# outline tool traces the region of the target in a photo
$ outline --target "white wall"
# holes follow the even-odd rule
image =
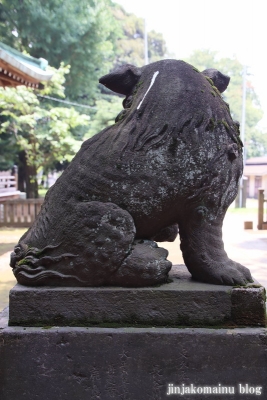
[[[249,178],[249,196],[250,198],[254,198],[255,181],[255,178],[256,177],[252,176],[247,177]]]

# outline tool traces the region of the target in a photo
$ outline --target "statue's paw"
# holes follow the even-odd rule
[[[174,224],[172,225],[167,227],[163,229],[152,238],[154,241],[158,242],[162,242],[166,241],[173,242],[176,238],[178,234],[179,228],[178,229],[178,224]]]
[[[244,286],[248,284],[249,283],[253,282],[253,278],[252,277],[249,269],[242,265],[238,263],[231,260],[228,261],[230,261],[229,265],[224,266],[223,270],[221,274],[221,278],[222,284],[227,285],[234,286],[239,285]]]
[[[172,263],[166,259],[168,255],[168,251],[157,246],[156,242],[145,240],[139,240],[134,243],[131,253],[124,261],[114,276],[114,280],[113,284],[131,287],[138,287],[155,285],[165,283],[168,277],[168,273],[171,269]]]
[[[192,274],[193,278],[204,282],[222,285],[235,286],[239,285],[241,286],[245,286],[249,283],[253,282],[253,279],[249,270],[249,269],[238,263],[228,259],[228,261],[221,263],[214,263],[212,267],[208,268],[204,267],[202,273],[200,269],[199,274]]]

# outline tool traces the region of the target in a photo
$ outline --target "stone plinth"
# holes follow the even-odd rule
[[[194,281],[184,265],[173,266],[170,276],[172,282],[157,287],[137,288],[107,287],[79,288],[28,287],[17,285],[10,291],[9,325],[16,326],[104,326],[167,326],[171,327],[184,326],[265,326],[265,289],[257,282],[245,288],[236,288],[229,286],[212,285]]]
[[[0,316],[0,400],[6,400],[48,400],[86,400],[90,399],[111,400],[117,399],[134,400],[149,400],[175,398],[180,398],[179,395],[167,396],[168,384],[172,383],[176,386],[210,387],[219,386],[234,388],[234,394],[223,395],[197,394],[180,396],[185,400],[197,399],[206,400],[226,398],[248,400],[254,398],[267,399],[267,364],[266,360],[267,348],[267,328],[208,329],[204,328],[148,328],[52,327],[7,327],[8,316]],[[241,394],[239,384],[243,387],[261,390],[261,397],[245,393]]]

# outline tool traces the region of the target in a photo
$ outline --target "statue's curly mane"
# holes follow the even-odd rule
[[[179,137],[181,141],[192,142],[197,134],[199,144],[204,138],[205,134],[215,130],[220,134],[223,128],[234,143],[242,146],[237,125],[231,118],[228,105],[222,98],[220,93],[210,80],[199,72],[192,66],[182,61],[169,60],[162,65],[161,61],[153,64],[153,71],[148,68],[144,69],[132,93],[131,107],[125,109],[123,118],[116,123],[116,135],[112,138],[115,142],[119,140],[122,153],[142,151],[146,152],[152,148],[160,146],[173,137]],[[112,125],[91,139],[91,144],[100,141],[113,130]],[[158,73],[152,86],[145,97],[153,75],[158,69]],[[187,77],[181,81],[180,76]],[[166,80],[166,76],[172,77]],[[213,101],[210,101],[211,96]]]

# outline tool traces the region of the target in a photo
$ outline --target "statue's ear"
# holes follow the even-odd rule
[[[125,95],[130,95],[134,87],[139,79],[141,75],[141,69],[129,64],[125,64],[112,72],[100,78],[98,81],[109,89],[117,93]]]
[[[207,69],[203,71],[202,72],[203,75],[209,78],[213,81],[214,84],[220,92],[221,93],[223,93],[226,89],[229,83],[230,79],[230,77],[221,73],[220,71],[210,68],[212,69]]]

